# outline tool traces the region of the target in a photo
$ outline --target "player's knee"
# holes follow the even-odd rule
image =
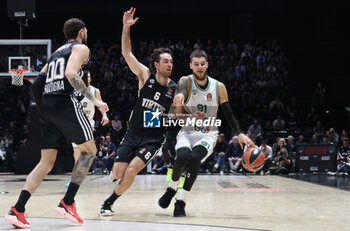
[[[176,161],[180,162],[187,163],[191,157],[191,150],[188,148],[181,148],[177,150],[177,152]]]
[[[90,156],[93,158],[96,156],[97,150],[95,146],[93,147],[86,148],[86,150],[81,150],[81,155]]]
[[[88,153],[90,155],[95,156],[97,152],[97,149],[95,143],[90,140],[90,141],[87,142],[79,146],[79,148],[82,154],[84,151],[84,153]]]
[[[123,178],[125,171],[127,167],[128,166],[122,166],[115,163],[114,163],[112,171],[113,173],[114,179],[119,179]]]
[[[91,148],[91,150],[90,150],[93,156],[95,156],[97,152],[97,149],[95,145],[94,144]]]
[[[55,161],[56,160],[46,159],[41,159],[39,163],[40,164],[40,168],[44,169],[48,172],[49,172],[53,169]]]
[[[206,148],[201,145],[197,145],[199,146],[194,147],[192,151],[191,159],[192,159],[199,162],[206,156],[208,151],[207,150]]]
[[[128,168],[126,170],[124,177],[133,177],[137,175],[138,171],[138,169],[136,167],[132,166],[128,166]]]
[[[115,179],[119,179],[123,177],[124,173],[125,172],[117,171],[113,171],[114,180]]]

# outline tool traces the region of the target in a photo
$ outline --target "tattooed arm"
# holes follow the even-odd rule
[[[65,75],[72,86],[74,88],[91,101],[94,105],[98,107],[101,112],[107,112],[108,110],[108,105],[100,100],[96,99],[90,92],[88,88],[84,82],[82,78],[78,73],[83,65],[86,64],[89,56],[89,48],[86,46],[82,44],[78,44],[73,46],[71,55],[70,56],[66,66]]]
[[[173,98],[173,103],[171,109],[171,113],[177,114],[176,115],[185,113],[184,102],[188,94],[187,94],[189,90],[189,81],[188,77],[184,76],[180,78],[178,83],[177,86],[174,99]]]
[[[186,108],[184,103],[190,93],[190,79],[186,76],[182,76],[184,77],[181,77],[177,85],[177,87],[176,91],[171,110],[172,111],[170,112],[175,114],[176,118],[181,119],[185,119],[195,117],[198,119],[200,119],[204,118],[205,114],[201,112],[198,111],[194,112],[191,116],[187,115],[191,113],[186,109]]]

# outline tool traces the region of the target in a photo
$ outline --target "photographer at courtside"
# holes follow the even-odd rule
[[[269,168],[270,173],[273,174],[289,174],[292,165],[292,161],[290,157],[286,148],[282,148],[281,150],[277,152],[276,156],[273,163],[274,165],[274,166]]]

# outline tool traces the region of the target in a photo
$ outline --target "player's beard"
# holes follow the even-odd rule
[[[87,44],[87,36],[85,32],[84,35],[82,39],[82,44],[88,45]]]
[[[205,79],[207,75],[207,71],[206,70],[202,76],[198,76],[194,71],[193,74],[195,78],[196,79],[200,81],[204,80]]]

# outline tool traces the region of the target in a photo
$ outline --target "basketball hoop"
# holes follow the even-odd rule
[[[9,69],[9,72],[11,76],[12,80],[11,84],[15,86],[23,86],[23,82],[24,72],[27,71],[28,71],[28,67],[23,67],[25,68],[20,69],[22,68],[14,69]]]

